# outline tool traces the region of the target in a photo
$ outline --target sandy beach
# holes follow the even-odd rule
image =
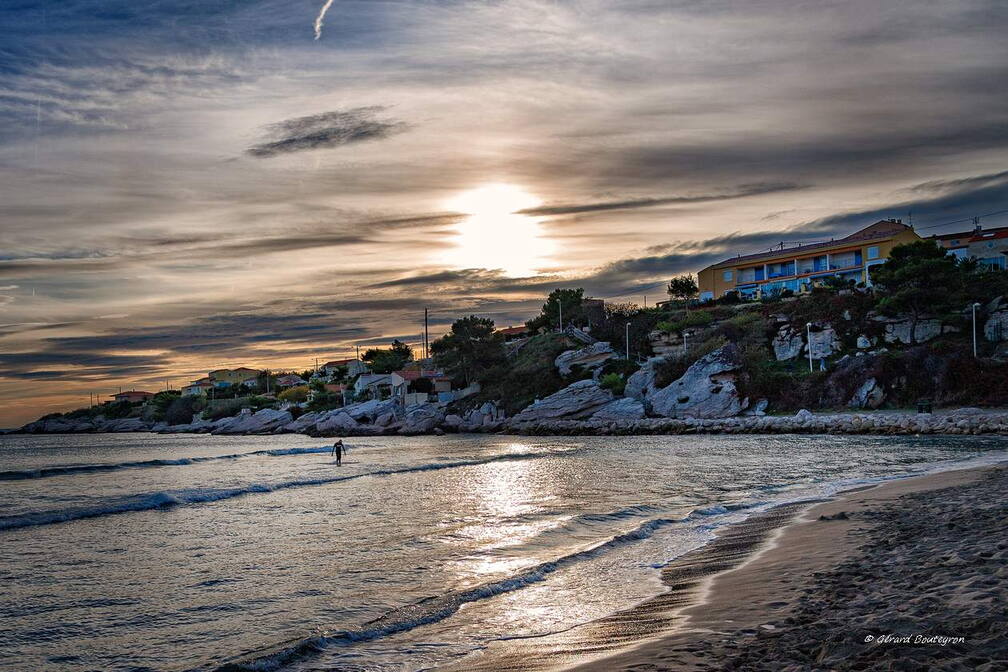
[[[630,650],[577,667],[578,672],[638,672],[666,670],[996,670],[1008,659],[1008,625],[1003,617],[1008,586],[1008,520],[1004,496],[1008,493],[1008,471],[1002,466],[940,473],[849,491],[801,512],[791,523],[771,531],[759,550],[733,568],[701,580],[673,633]],[[682,566],[671,566],[664,575],[667,583],[683,572]]]

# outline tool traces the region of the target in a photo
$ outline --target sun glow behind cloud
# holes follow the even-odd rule
[[[550,263],[554,249],[553,241],[544,236],[541,218],[522,214],[520,212],[542,205],[540,200],[519,187],[507,184],[489,184],[463,192],[446,203],[448,210],[468,215],[456,225],[457,232],[452,247],[444,252],[440,261],[456,268],[481,268],[502,271],[509,276],[522,277],[534,275],[541,268]]]

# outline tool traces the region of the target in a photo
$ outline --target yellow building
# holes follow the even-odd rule
[[[208,377],[215,387],[225,387],[247,383],[256,380],[261,372],[258,370],[245,367],[234,369],[220,369],[209,372]]]
[[[872,266],[884,263],[894,246],[921,240],[914,230],[896,218],[877,222],[844,238],[792,247],[773,250],[730,258],[699,271],[698,284],[701,301],[716,298],[734,290],[744,297],[758,297],[764,294],[790,290],[797,293],[810,290],[815,281],[831,276],[853,280],[857,283],[871,284],[870,270]]]

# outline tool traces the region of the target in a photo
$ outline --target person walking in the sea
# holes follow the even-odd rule
[[[333,444],[333,448],[330,455],[335,455],[337,465],[341,466],[342,459],[344,448],[342,440],[340,439]]]

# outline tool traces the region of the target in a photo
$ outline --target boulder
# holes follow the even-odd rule
[[[827,358],[839,352],[842,348],[842,344],[837,333],[833,327],[828,324],[822,327],[817,331],[811,330],[811,342],[805,350],[807,354],[809,346],[811,349],[811,355],[813,359],[822,359]]]
[[[584,370],[595,370],[601,368],[606,361],[617,357],[608,342],[597,342],[585,347],[575,350],[569,350],[562,353],[556,358],[554,363],[561,376],[567,376],[572,373],[573,367],[577,366]]]
[[[530,405],[517,414],[513,419],[514,423],[537,422],[560,419],[580,419],[589,417],[612,400],[612,396],[609,391],[601,388],[596,381],[583,380],[574,383],[551,395]]]
[[[244,409],[240,415],[228,419],[230,422],[219,425],[213,430],[213,434],[264,434],[272,432],[291,423],[293,419],[290,412],[266,408],[254,413],[244,412],[249,409]]]
[[[381,415],[376,418],[374,424],[380,427],[387,427],[395,423],[396,417],[394,413],[389,412]]]
[[[885,397],[885,393],[883,387],[878,385],[876,379],[873,377],[864,381],[855,392],[848,404],[851,408],[868,409],[875,409],[881,406]]]
[[[625,397],[613,401],[603,406],[590,416],[590,420],[616,421],[635,420],[642,419],[645,415],[645,411],[643,403],[633,398]]]
[[[295,433],[305,432],[309,429],[314,428],[320,417],[320,413],[316,412],[308,412],[283,427],[284,431]]]
[[[857,337],[856,347],[860,350],[866,350],[872,347],[872,342],[866,335],[862,334]]]
[[[359,426],[356,420],[342,409],[335,409],[324,414],[317,422],[314,429],[321,434],[330,434],[355,429]]]
[[[654,383],[656,375],[655,367],[667,359],[662,356],[649,358],[640,369],[628,377],[626,383],[624,391],[625,396],[642,401],[657,391]]]
[[[411,406],[406,408],[399,434],[423,434],[432,432],[446,417],[443,409],[434,404],[425,403]]]
[[[358,422],[364,421],[373,422],[380,416],[389,413],[397,414],[398,408],[398,403],[392,399],[386,400],[370,400],[346,406],[341,410]]]
[[[785,324],[779,328],[777,333],[772,342],[772,345],[777,361],[784,361],[793,359],[799,356],[802,352],[804,343],[802,333],[796,330],[789,324]]]
[[[659,390],[648,398],[654,414],[666,417],[720,418],[737,415],[743,408],[735,383],[736,373],[741,365],[737,348],[732,344],[728,344],[704,356],[689,367],[682,377],[663,389]]]
[[[940,335],[943,331],[940,320],[934,319],[920,319],[911,333],[911,319],[886,320],[884,339],[887,343],[899,343],[903,344],[924,343]]]
[[[796,420],[803,422],[811,420],[815,417],[813,413],[807,409],[800,409],[794,416]]]
[[[112,432],[142,432],[149,431],[149,425],[139,418],[122,418],[120,419],[112,420],[103,426],[103,431]]]
[[[991,313],[984,325],[983,329],[986,340],[996,343],[1008,340],[1008,310],[998,310]]]

